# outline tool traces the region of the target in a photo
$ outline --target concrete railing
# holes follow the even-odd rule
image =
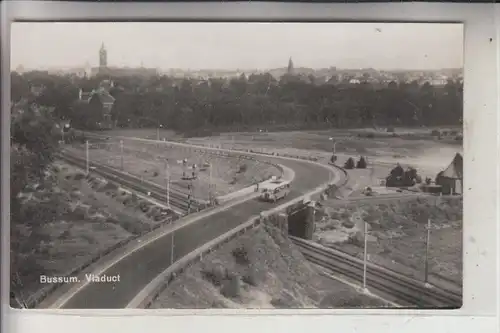
[[[154,279],[142,290],[138,294],[127,306],[127,308],[149,308],[152,304],[174,279],[180,273],[184,272],[187,267],[197,262],[202,260],[203,256],[207,255],[235,238],[260,225],[264,218],[282,211],[288,207],[306,201],[312,196],[320,193],[337,182],[331,180],[309,192],[279,206],[266,211],[231,230],[191,252],[177,261]],[[335,166],[335,168],[344,172],[340,167]],[[339,181],[344,182],[344,180],[336,179]]]
[[[158,297],[168,286],[174,280],[176,276],[184,271],[190,266],[201,260],[205,256],[216,250],[225,244],[248,231],[261,224],[261,218],[252,218],[252,219],[207,243],[186,255],[177,261],[159,275],[142,290],[127,306],[127,308],[149,308]]]

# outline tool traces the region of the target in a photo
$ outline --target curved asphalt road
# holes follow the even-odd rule
[[[70,309],[114,309],[125,308],[130,301],[150,282],[170,265],[171,235],[167,234],[126,257],[103,273],[107,275],[120,275],[120,282],[112,283],[89,283],[65,303],[61,308]],[[275,204],[271,203],[261,202],[255,199],[243,202],[228,209],[209,216],[175,231],[174,242],[174,260],[178,260],[195,249],[225,233],[263,211],[282,204],[306,193],[323,184],[331,178],[333,172],[323,167],[302,161],[295,161],[277,158],[261,157],[265,159],[280,163],[294,170],[295,178],[292,183],[292,190],[287,198]],[[85,276],[78,277],[83,281]]]

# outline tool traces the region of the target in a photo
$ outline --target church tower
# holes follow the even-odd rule
[[[104,43],[103,42],[99,51],[99,66],[100,68],[104,68],[107,67],[107,51],[104,45]]]
[[[287,71],[287,74],[292,75],[294,74],[294,67],[293,62],[291,56],[289,59]]]

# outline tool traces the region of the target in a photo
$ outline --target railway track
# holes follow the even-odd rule
[[[88,166],[93,167],[92,172],[101,176],[125,188],[141,193],[161,202],[166,203],[167,201],[167,196],[166,189],[158,185],[151,183],[142,181],[137,177],[120,171],[105,165],[91,161]],[[194,212],[198,211],[206,207],[205,203],[193,199],[191,202],[191,206],[189,209],[187,194],[170,190],[170,195],[169,199],[171,207],[176,211],[182,215],[186,215],[189,211]],[[66,152],[60,152],[59,157],[68,163],[85,169],[86,165],[86,161],[83,158],[69,154]]]
[[[366,279],[367,283],[367,288],[383,296],[388,296],[396,299],[401,306],[411,308],[459,308],[462,303],[462,295],[454,291],[437,288],[427,288],[424,283],[372,264],[368,263]],[[339,251],[329,249],[305,240],[296,237],[290,236],[291,240],[298,246],[306,259],[311,262],[325,268],[331,273],[340,275],[354,281],[363,281],[363,261]]]

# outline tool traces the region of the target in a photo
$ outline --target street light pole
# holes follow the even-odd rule
[[[171,265],[173,265],[174,261],[174,237],[175,231],[172,231],[171,241],[170,258]]]
[[[123,140],[120,140],[120,146],[121,162],[121,169],[123,172],[124,168],[124,145]]]
[[[214,200],[213,199],[213,192],[212,175],[212,163],[210,163],[209,166],[209,201],[212,206]]]
[[[166,161],[166,179],[167,197],[167,206],[170,210],[171,207],[170,206],[170,170],[168,161]]]
[[[368,223],[365,222],[364,229],[364,255],[363,274],[363,290],[366,291],[367,287],[367,245],[368,227]]]
[[[424,274],[425,274],[424,278],[424,282],[426,285],[427,287],[428,283],[428,278],[429,262],[428,264],[429,258],[430,240],[431,220],[430,218],[428,219],[427,228],[426,246],[425,259]]]
[[[85,142],[86,164],[86,173],[88,176],[89,172],[89,143],[87,139]]]

